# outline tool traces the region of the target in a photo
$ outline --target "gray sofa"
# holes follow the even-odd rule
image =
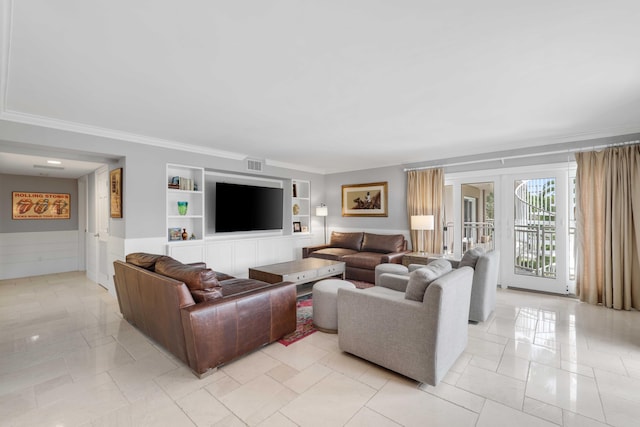
[[[413,273],[409,280],[402,283],[395,281],[393,275],[384,274],[380,276],[379,286],[363,289],[339,289],[337,299],[339,348],[345,351],[418,381],[433,385],[437,385],[466,348],[468,336],[468,317],[473,271],[469,266],[453,270],[448,265],[449,271],[430,282],[418,276],[420,272]],[[411,290],[415,291],[415,283],[426,289],[421,300],[406,299]]]

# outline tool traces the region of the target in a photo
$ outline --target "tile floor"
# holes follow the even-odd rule
[[[0,426],[297,426],[604,426],[640,426],[640,313],[615,311],[583,304],[573,299],[506,290],[498,292],[497,310],[487,322],[470,326],[468,348],[438,387],[424,386],[339,351],[336,336],[318,332],[286,348],[277,342],[230,364],[200,381],[184,365],[160,349],[120,318],[116,299],[78,272],[0,281]]]

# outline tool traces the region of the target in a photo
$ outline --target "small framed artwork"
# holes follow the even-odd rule
[[[388,217],[388,182],[378,182],[376,183],[342,185],[342,216],[347,217]]]
[[[175,241],[182,240],[182,232],[181,228],[169,228],[168,231],[168,237],[169,241]]]
[[[111,218],[123,218],[122,199],[122,175],[123,169],[121,168],[111,170],[110,175],[110,206]]]
[[[302,230],[301,223],[297,221],[295,222],[293,222],[293,231],[296,232],[301,232]]]

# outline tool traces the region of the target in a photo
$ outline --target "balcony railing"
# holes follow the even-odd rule
[[[464,222],[462,229],[462,253],[469,249],[476,247],[483,247],[486,251],[495,249],[495,227],[493,222]],[[454,222],[448,222],[444,230],[444,244],[443,249],[445,253],[453,253],[454,249]]]

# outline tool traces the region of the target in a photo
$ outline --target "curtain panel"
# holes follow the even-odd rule
[[[443,244],[443,215],[442,211],[443,201],[444,179],[444,172],[442,168],[428,170],[408,171],[407,180],[407,203],[408,223],[411,224],[410,220],[412,215],[434,215],[434,231],[424,231],[425,235],[424,242],[424,251],[432,253],[441,253]],[[415,251],[420,240],[419,233],[423,231],[410,230],[411,241],[413,250]]]
[[[633,308],[640,310],[640,145],[610,148],[599,152],[588,152],[576,153],[577,170],[576,175],[576,205],[577,293],[581,301],[593,304],[602,304],[609,308],[629,310]]]

